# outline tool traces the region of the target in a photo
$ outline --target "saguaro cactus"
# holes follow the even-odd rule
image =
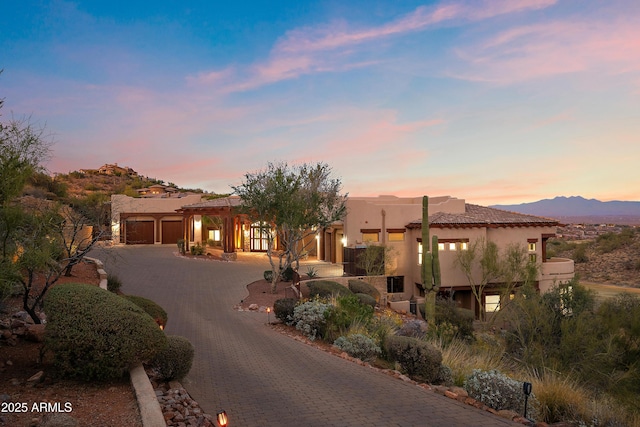
[[[422,243],[423,247],[422,260],[422,270],[421,268],[423,286],[425,290],[425,319],[430,324],[435,324],[435,301],[436,295],[441,285],[441,278],[438,247],[438,237],[434,235],[430,247],[428,209],[428,196],[423,196],[422,229]]]

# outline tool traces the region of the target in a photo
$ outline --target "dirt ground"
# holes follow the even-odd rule
[[[0,340],[0,426],[22,427],[33,426],[44,426],[53,422],[52,418],[70,416],[77,420],[80,426],[129,426],[134,427],[142,425],[134,393],[128,378],[124,378],[120,381],[101,383],[88,383],[73,381],[54,380],[51,375],[51,359],[50,354],[40,361],[41,344],[20,339],[15,346],[8,345],[7,340]],[[99,279],[94,265],[82,263],[74,267],[72,277],[61,277],[58,283],[75,282],[99,285]],[[20,298],[15,298],[6,302],[4,309],[0,315],[0,319],[4,319],[22,308]],[[44,372],[43,379],[34,383],[27,380],[40,371]]]

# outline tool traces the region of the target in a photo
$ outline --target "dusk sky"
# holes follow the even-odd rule
[[[62,173],[114,163],[186,187],[228,194],[245,173],[263,169],[268,162],[327,162],[350,195],[452,196],[483,205],[528,202],[546,198],[577,195],[604,200],[640,200],[640,1],[487,0],[483,1],[244,1],[1,1],[0,7],[0,98],[6,99],[1,121],[28,116],[54,137],[53,157],[46,165],[49,171]]]

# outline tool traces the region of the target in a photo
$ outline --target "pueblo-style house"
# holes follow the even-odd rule
[[[346,202],[347,214],[343,220],[317,232],[315,240],[308,251],[309,258],[342,265],[346,275],[364,274],[357,267],[353,255],[370,243],[392,247],[392,259],[386,267],[386,277],[377,282],[385,300],[394,307],[409,311],[411,298],[423,302],[424,292],[421,285],[422,217],[422,197],[402,198],[391,196],[349,197]],[[542,293],[556,284],[569,281],[574,276],[574,265],[572,260],[560,258],[547,258],[546,245],[548,239],[555,236],[559,222],[553,219],[521,214],[466,203],[463,199],[446,196],[429,198],[429,234],[438,236],[442,283],[441,292],[450,292],[462,307],[478,310],[467,279],[455,262],[456,252],[468,250],[470,244],[479,239],[494,243],[502,250],[511,245],[521,245],[526,248],[529,258],[539,264],[538,287]],[[252,223],[235,209],[242,201],[235,196],[203,201],[200,195],[145,199],[114,195],[112,199],[112,228],[114,241],[127,244],[175,244],[178,239],[184,239],[187,246],[202,244],[222,252],[225,257],[232,259],[237,252],[266,252],[265,224]],[[488,314],[500,305],[498,287],[487,285],[483,303]]]

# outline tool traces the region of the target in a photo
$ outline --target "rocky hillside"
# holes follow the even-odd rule
[[[571,258],[575,261],[575,270],[581,281],[621,286],[626,286],[640,288],[640,228],[627,228],[619,233],[609,233],[599,236],[596,240],[581,242],[567,242],[559,240],[551,241],[548,247],[549,255]]]

